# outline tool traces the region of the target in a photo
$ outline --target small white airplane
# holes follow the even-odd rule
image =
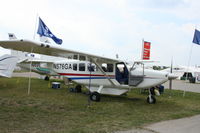
[[[54,71],[50,68],[49,67],[51,66],[47,66],[52,63],[53,63],[52,61],[42,60],[34,59],[35,58],[31,59],[27,59],[17,65],[22,69],[26,70],[30,70],[30,64],[31,66],[31,71],[35,72],[41,75],[45,75],[44,80],[50,80],[48,79],[52,76],[59,76],[59,74]]]
[[[14,68],[15,68],[18,61],[18,58],[15,56],[4,54],[6,55],[1,56],[0,59],[0,77],[8,77],[8,78],[12,77],[12,72],[13,74]]]
[[[173,74],[177,76],[178,78],[176,79],[185,80],[189,79],[191,81],[189,82],[196,83],[200,83],[200,68],[198,67],[193,67],[181,66],[177,66],[172,69]],[[170,68],[166,68],[168,69],[161,70],[163,71],[170,72]]]
[[[0,41],[0,46],[11,49],[22,51],[30,52],[31,48],[33,51],[31,52],[42,54],[68,58],[63,61],[57,61],[51,62],[50,60],[47,64],[47,67],[59,75],[64,76],[80,84],[84,84],[89,90],[91,92],[90,99],[94,101],[100,101],[100,94],[121,95],[127,93],[130,89],[135,88],[148,88],[156,86],[162,84],[167,81],[171,79],[175,79],[177,77],[172,74],[165,72],[158,71],[145,69],[143,62],[136,62],[130,67],[128,67],[128,64],[120,60],[103,57],[76,51],[73,51],[68,49],[64,49],[60,47],[50,46],[49,44],[28,40],[20,39],[22,40],[12,40]],[[156,101],[155,97],[150,93],[147,99],[147,103],[155,103]]]
[[[44,75],[45,75],[44,79],[47,80],[49,80],[49,77],[52,76],[58,76],[58,74],[53,71],[49,70],[47,66],[48,60],[55,58],[54,60],[61,60],[61,58],[49,56],[45,56],[45,60],[43,59],[39,59],[41,58],[41,55],[33,53],[25,52],[20,52],[19,54],[19,51],[15,52],[10,51],[12,52],[10,53],[14,56],[18,57],[20,61],[18,62],[17,67],[18,65],[21,69],[22,70],[30,70],[39,74]],[[17,40],[17,38],[15,34],[13,33],[8,33],[8,39],[11,40]],[[48,44],[48,38],[44,37],[43,37],[39,39],[43,42],[47,42]],[[42,57],[44,57],[44,56],[43,54]],[[31,68],[30,66],[31,64]]]

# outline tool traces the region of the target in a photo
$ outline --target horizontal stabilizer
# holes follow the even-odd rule
[[[4,55],[0,57],[0,76],[7,77],[11,77],[15,67],[16,67],[16,66],[18,59],[16,56],[6,55]]]

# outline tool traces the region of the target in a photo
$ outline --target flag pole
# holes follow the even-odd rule
[[[36,35],[36,31],[38,23],[38,20],[39,16],[37,12],[36,18],[34,31],[33,39],[35,40]]]
[[[143,60],[144,52],[144,39],[142,39],[142,49],[141,56],[141,60]]]
[[[187,81],[188,77],[189,71],[188,73],[190,64],[191,61],[191,58],[192,54],[193,44],[192,45],[190,48],[189,58],[188,60],[187,69],[186,79]],[[186,87],[184,90],[183,97],[185,97],[186,89]],[[195,28],[196,30],[196,25]]]
[[[28,90],[28,95],[30,95],[31,85],[31,78],[32,74],[31,76],[32,69],[31,71],[32,64],[32,60],[31,58],[30,67],[30,72],[29,77]],[[31,54],[33,51],[33,47],[31,47]]]
[[[29,74],[30,72],[29,77],[28,90],[27,92],[29,96],[30,95],[31,85],[31,78],[32,74],[31,76],[32,69],[31,71],[32,64],[32,60],[31,59],[30,65],[30,69]],[[33,38],[35,40],[36,33],[37,25],[38,18],[38,14],[37,12],[36,19],[35,26]],[[33,47],[31,47],[31,49],[30,53],[34,52],[33,51]]]

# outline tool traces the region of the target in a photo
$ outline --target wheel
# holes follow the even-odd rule
[[[156,98],[154,96],[150,95],[147,97],[147,102],[150,104],[155,104],[156,102]]]
[[[93,101],[99,102],[100,100],[100,94],[97,92],[93,92],[92,94],[91,92],[90,99]]]
[[[47,76],[45,76],[44,80],[47,81],[49,81],[49,77]]]
[[[75,88],[75,90],[77,93],[81,93],[82,92],[81,87],[82,89],[81,85],[77,85]]]

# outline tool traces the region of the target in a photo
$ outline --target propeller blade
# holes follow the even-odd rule
[[[173,65],[173,57],[171,60],[171,64],[170,73],[172,73]]]
[[[172,90],[172,80],[169,80],[169,89]]]
[[[169,81],[169,89],[172,90],[172,79],[177,78],[172,74],[173,64],[173,58],[171,59],[171,63],[170,74],[168,75]]]

